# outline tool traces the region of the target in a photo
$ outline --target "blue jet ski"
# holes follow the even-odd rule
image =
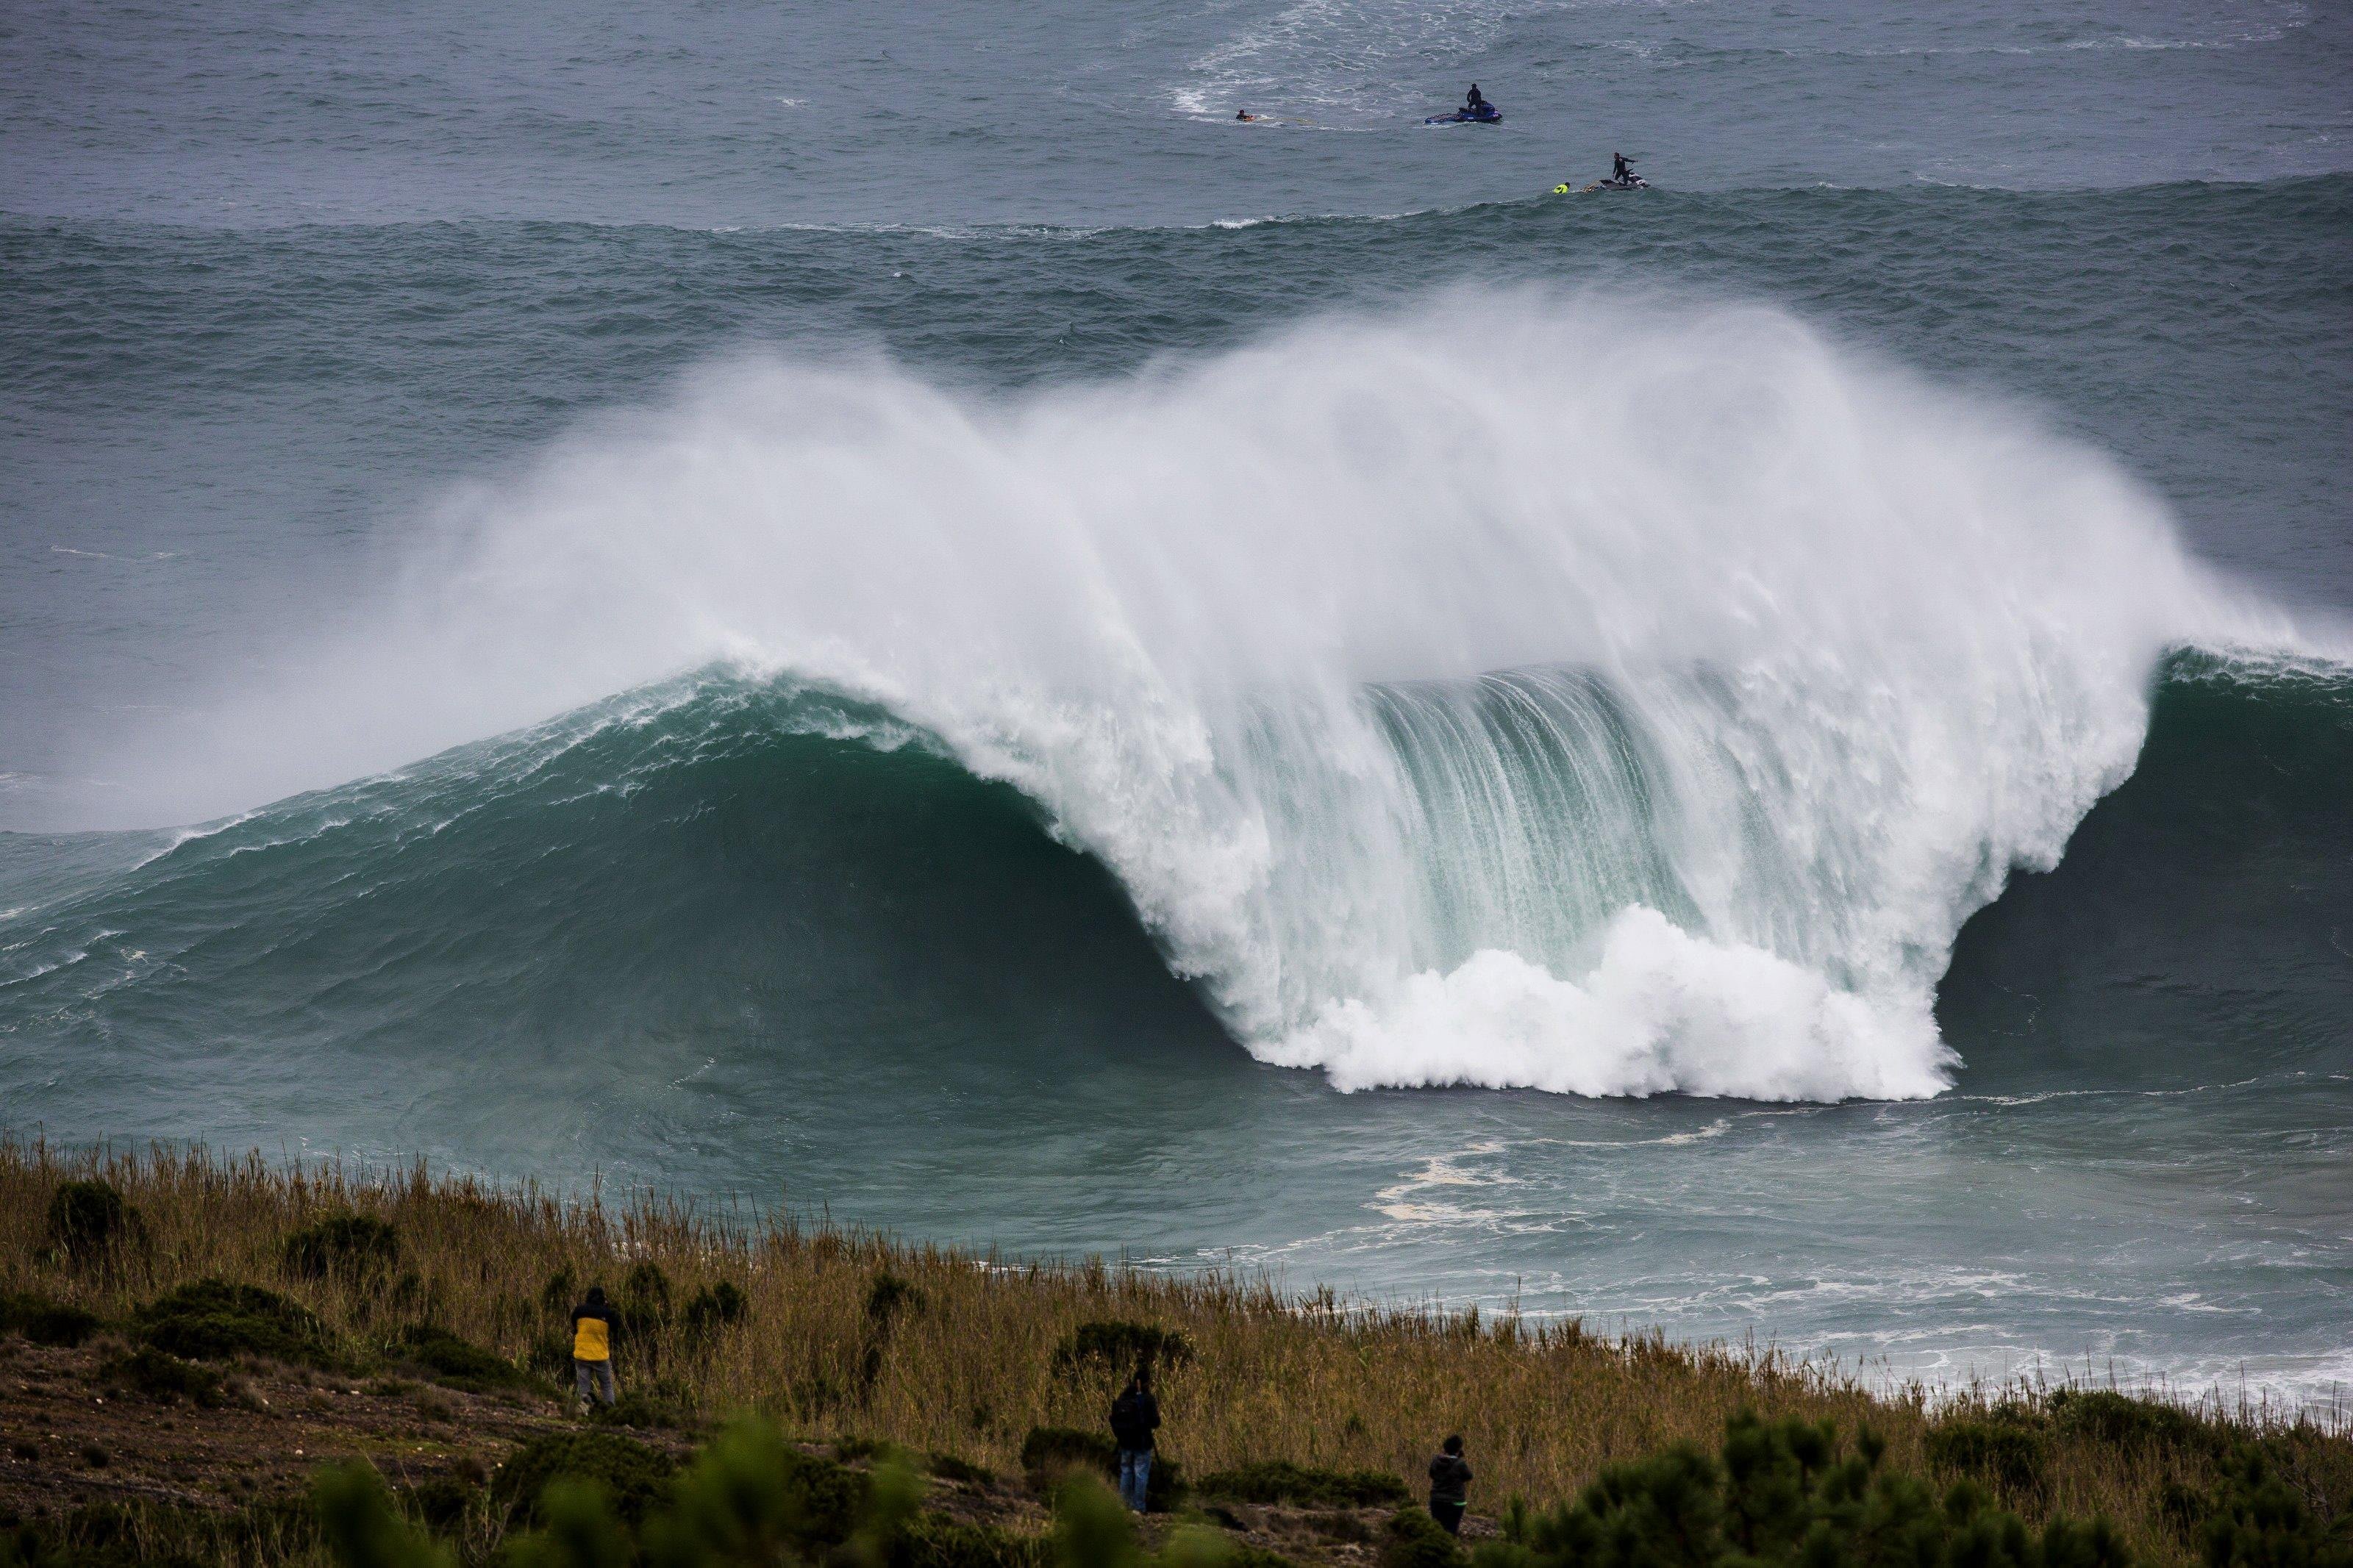
[[[1427,125],[1469,123],[1499,124],[1503,117],[1493,103],[1483,103],[1475,110],[1458,110],[1446,114],[1430,117],[1423,121]]]

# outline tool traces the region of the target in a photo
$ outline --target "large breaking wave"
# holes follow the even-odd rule
[[[1197,980],[1231,1032],[1263,1060],[1323,1069],[1342,1088],[1472,1082],[1608,1095],[1673,1091],[1774,1099],[1926,1097],[1950,1082],[1932,1006],[1957,931],[2015,868],[2054,864],[2077,820],[2133,766],[2160,659],[2175,646],[2294,647],[2285,623],[2214,582],[2180,550],[2160,504],[2106,460],[2018,413],[1933,389],[1772,310],[1522,292],[1457,295],[1392,313],[1329,320],[1211,360],[1162,364],[1129,381],[1002,397],[960,394],[882,363],[744,362],[698,377],[671,406],[609,419],[450,504],[443,544],[383,616],[214,724],[212,755],[174,761],[174,774],[250,798],[337,777],[716,663],[731,673],[607,704],[575,724],[673,710],[675,691],[786,689],[848,735],[934,750],[1032,801],[1052,835],[1107,866],[1174,972]],[[343,790],[298,837],[351,832]]]

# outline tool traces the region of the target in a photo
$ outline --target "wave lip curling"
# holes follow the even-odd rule
[[[2083,813],[2128,773],[2145,731],[2156,661],[2176,644],[2293,640],[2183,555],[2161,505],[2108,460],[2014,412],[1952,395],[1847,351],[1781,311],[1681,300],[1473,290],[1341,318],[1124,381],[993,397],[949,392],[887,362],[750,361],[705,372],[670,406],[603,419],[516,478],[453,499],[445,539],[406,595],[218,734],[311,732],[318,750],[269,759],[291,781],[343,776],[718,661],[880,702],[981,776],[1019,787],[1060,837],[1113,868],[1175,970],[1198,979],[1238,1038],[1264,1059],[1325,1069],[1338,1085],[1469,1083],[1600,1094],[1688,1093],[1802,1100],[1929,1096],[1950,1082],[1930,1008],[1955,933],[2017,865],[2052,865]]]

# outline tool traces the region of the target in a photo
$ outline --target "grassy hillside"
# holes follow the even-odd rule
[[[587,1284],[603,1283],[624,1316],[615,1360],[632,1420],[674,1447],[723,1415],[754,1412],[802,1445],[894,1446],[932,1458],[934,1472],[1018,1476],[1034,1466],[1040,1429],[1100,1430],[1109,1395],[1142,1345],[1159,1342],[1165,1452],[1192,1479],[1279,1460],[1316,1471],[1396,1477],[1415,1489],[1438,1437],[1461,1432],[1477,1471],[1473,1514],[1501,1514],[1506,1499],[1568,1500],[1611,1466],[1684,1445],[1712,1455],[1740,1412],[1821,1423],[1843,1447],[1867,1429],[1883,1467],[1941,1489],[1964,1479],[2035,1527],[2057,1516],[2105,1517],[2143,1562],[2193,1562],[2217,1489],[2251,1444],[2322,1528],[2344,1522],[2353,1496],[2353,1445],[2345,1431],[2251,1411],[2196,1413],[2080,1390],[1982,1391],[1930,1403],[1916,1392],[1891,1398],[1768,1352],[1671,1347],[1656,1337],[1599,1338],[1575,1324],[1283,1296],[1260,1280],[1004,1261],[646,1195],[601,1205],[414,1171],[379,1177],[174,1151],[105,1156],[0,1143],[0,1285],[27,1354],[81,1337],[125,1399],[179,1401],[189,1442],[212,1420],[269,1421],[239,1389],[299,1368],[332,1384],[439,1386],[485,1403],[484,1432],[499,1409],[561,1421],[553,1380],[568,1370],[567,1310]],[[18,1452],[0,1470],[0,1507],[68,1494],[23,1487],[20,1471],[63,1461]],[[252,1491],[202,1478],[165,1500],[176,1506],[248,1506]]]

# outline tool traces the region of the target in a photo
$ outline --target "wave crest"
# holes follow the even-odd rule
[[[1948,1081],[1929,1005],[1957,930],[2016,866],[2053,864],[2076,820],[2132,766],[2162,651],[2185,640],[2292,644],[2286,626],[2214,584],[2179,551],[2161,505],[2104,458],[2010,412],[1936,391],[1767,309],[1492,291],[1314,323],[1257,345],[1121,382],[992,399],[954,394],[886,363],[741,363],[700,376],[672,407],[617,417],[553,448],[529,475],[461,496],[417,592],[264,703],[271,733],[322,736],[308,768],[348,768],[370,749],[459,738],[716,659],[872,700],[1040,805],[1056,835],[1113,869],[1176,971],[1199,978],[1235,1035],[1265,1059],[1325,1068],[1341,1086],[1463,1082],[1613,1094],[1674,1090],[1769,1099],[1926,1096]]]

